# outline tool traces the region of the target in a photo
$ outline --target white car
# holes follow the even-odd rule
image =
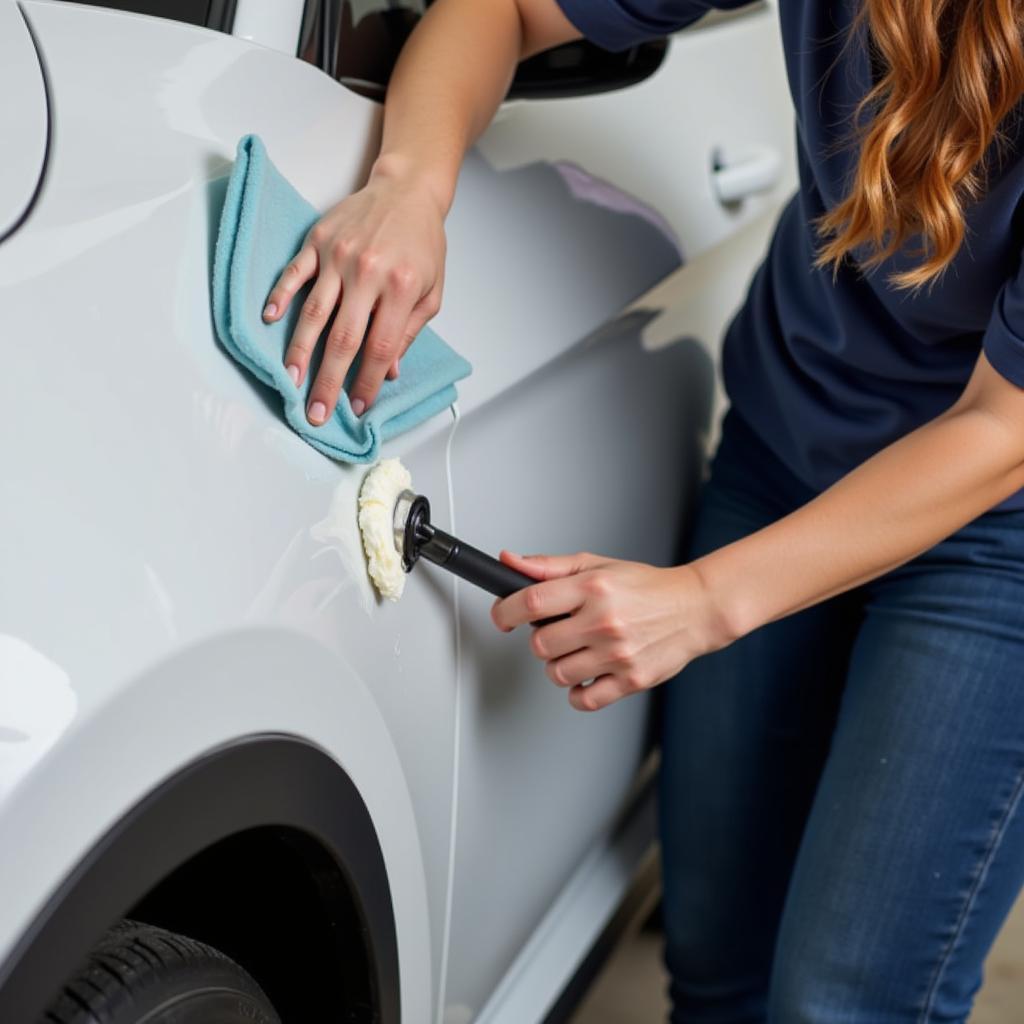
[[[211,328],[209,281],[220,189],[240,136],[258,133],[280,171],[319,209],[358,186],[375,151],[383,81],[416,11],[399,4],[288,0],[111,0],[110,10],[65,2],[0,0],[0,906],[0,1023],[19,1024],[354,1021],[519,1024],[565,1018],[628,899],[653,878],[651,702],[635,697],[590,717],[573,711],[530,654],[524,634],[501,635],[489,622],[491,598],[424,563],[414,569],[400,603],[379,603],[366,575],[354,503],[365,469],[330,461],[286,428],[278,401],[228,358]],[[713,421],[715,344],[795,180],[789,107],[774,5],[764,2],[617,56],[577,43],[524,64],[510,100],[466,163],[451,216],[444,309],[431,326],[474,365],[454,408],[383,446],[409,467],[438,524],[486,550],[591,551],[670,564]]]

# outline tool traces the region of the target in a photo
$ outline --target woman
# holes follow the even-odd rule
[[[780,0],[783,38],[797,117],[800,185],[724,341],[724,378],[732,402],[683,565],[666,569],[587,555],[504,559],[543,582],[495,604],[492,618],[505,631],[560,612],[570,617],[532,632],[529,644],[576,709],[592,711],[667,681],[661,786],[667,958],[675,1021],[878,1024],[966,1020],[987,951],[1024,881],[1024,381],[1023,163],[1016,154],[1018,101],[1024,91],[1023,2],[1012,0]],[[410,340],[439,306],[444,262],[443,221],[465,149],[489,121],[520,58],[584,34],[603,47],[620,48],[693,22],[708,7],[739,7],[732,0],[438,0],[406,46],[390,86],[381,152],[367,186],[324,216],[268,300],[267,318],[280,317],[300,285],[316,277],[285,360],[297,382],[305,376],[317,336],[334,317],[307,414],[322,422],[361,343],[364,363],[350,396],[357,413],[368,407]]]

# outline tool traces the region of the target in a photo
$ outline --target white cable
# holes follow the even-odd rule
[[[453,753],[449,855],[443,936],[439,981],[439,989],[436,1024],[444,1024],[449,954],[451,936],[456,850],[461,738],[461,630],[459,604],[459,581],[454,577],[453,596],[454,636],[455,651],[454,694]],[[445,458],[451,535],[458,536],[457,529],[451,463],[451,448],[460,417],[457,402],[451,405],[453,417],[453,424],[447,440]]]

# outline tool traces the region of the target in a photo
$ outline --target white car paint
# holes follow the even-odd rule
[[[796,155],[792,140],[793,112],[788,96],[775,2],[757,3],[730,17],[702,21],[674,36],[664,61],[651,77],[632,87],[599,95],[540,101],[516,101],[481,140],[478,148],[491,165],[505,170],[541,161],[570,161],[630,196],[653,205],[672,230],[688,260],[721,243],[766,212],[776,210],[796,185]],[[755,171],[769,164],[760,188],[739,204],[719,202],[713,165],[723,154],[734,172],[745,165]]]
[[[41,0],[22,4],[48,69],[54,128],[43,188],[23,227],[0,247],[0,295],[6,345],[0,400],[7,426],[0,491],[0,715],[0,728],[0,830],[24,841],[0,844],[0,961],[62,879],[117,816],[193,756],[256,731],[282,731],[314,741],[349,772],[372,812],[393,884],[406,1021],[539,1020],[627,885],[651,829],[643,802],[632,831],[613,829],[645,751],[646,703],[638,698],[594,717],[574,715],[517,638],[501,637],[487,623],[488,598],[427,567],[416,570],[397,606],[377,603],[366,578],[354,515],[361,469],[328,461],[285,428],[276,405],[218,347],[210,329],[207,284],[219,186],[241,134],[259,132],[278,168],[323,209],[360,183],[376,146],[380,109],[292,57],[284,34],[301,5],[241,3],[237,30],[264,45],[163,21]],[[460,388],[461,425],[443,415],[386,444],[384,455],[401,457],[442,522],[484,548],[578,549],[668,561],[686,493],[666,467],[693,457],[712,391],[708,350],[691,340],[655,356],[644,340],[658,309],[621,312],[678,266],[678,242],[690,259],[733,239],[736,265],[751,267],[762,243],[746,230],[778,205],[792,183],[789,168],[772,191],[723,212],[712,194],[707,148],[744,138],[782,148],[790,126],[772,18],[762,14],[680,34],[662,71],[625,93],[513,105],[467,160],[449,223],[446,301],[434,327],[475,366]],[[655,211],[668,226],[573,195],[556,163],[568,160]],[[734,93],[689,100],[669,134],[662,124],[670,97],[693,90],[714,64],[698,40],[739,64]],[[724,297],[704,322],[720,327],[731,307]],[[678,274],[699,290],[701,258]],[[32,738],[12,759],[16,730]],[[680,140],[660,171],[662,145]],[[40,712],[37,685],[55,695]],[[19,8],[0,0],[8,21]]]
[[[235,14],[231,33],[238,38],[257,43],[284,53],[289,56],[294,56],[302,18],[303,4],[287,0],[236,0]]]

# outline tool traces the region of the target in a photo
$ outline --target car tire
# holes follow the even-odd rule
[[[65,985],[39,1024],[168,1024],[280,1024],[280,1018],[254,979],[241,967],[219,951],[201,942],[146,924],[126,920],[113,927],[94,948],[85,963]]]

